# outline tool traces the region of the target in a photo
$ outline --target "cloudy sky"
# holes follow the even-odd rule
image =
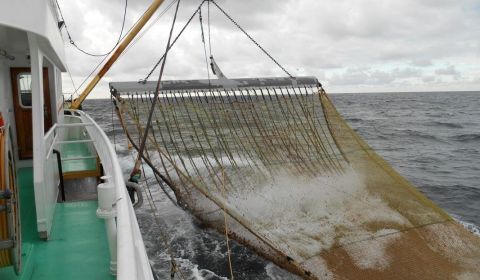
[[[312,75],[317,77],[329,92],[435,91],[480,90],[480,1],[475,0],[291,0],[217,0],[217,2],[293,75]],[[77,45],[90,52],[104,53],[114,45],[120,31],[125,0],[58,0],[71,34]],[[210,10],[212,54],[226,76],[231,78],[243,77],[285,76],[283,72],[272,62],[211,4]],[[147,26],[141,38],[123,55],[93,92],[92,97],[108,97],[108,81],[137,81],[145,76],[164,51],[174,10],[174,5],[161,17],[157,17],[174,0],[166,0]],[[207,78],[207,73],[199,19],[196,17],[170,53],[166,64],[165,79],[194,79]],[[71,46],[64,35],[66,44],[66,59],[77,88],[101,59],[86,56]],[[149,0],[129,0],[125,27],[129,29],[149,5]],[[178,32],[202,0],[182,0],[175,31]],[[64,75],[64,91],[70,92],[74,91],[69,75]],[[205,36],[208,42],[207,21],[207,5],[203,5],[203,15]],[[153,80],[159,75],[155,72]]]

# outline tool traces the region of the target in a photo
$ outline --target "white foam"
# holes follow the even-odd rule
[[[349,255],[353,260],[357,266],[363,269],[373,269],[382,270],[388,267],[392,258],[387,254],[387,249],[392,242],[399,236],[393,233],[397,231],[383,229],[378,231],[373,235],[378,236],[382,236],[376,238],[372,240],[366,240],[361,242],[353,243],[344,247]]]
[[[317,177],[312,179],[284,176],[276,178],[275,182],[259,187],[252,191],[238,193],[233,197],[229,197],[228,203],[240,213],[244,214],[246,219],[252,222],[260,232],[288,252],[297,260],[305,259],[318,254],[322,251],[331,247],[374,237],[383,232],[370,232],[366,225],[372,222],[393,224],[401,226],[409,223],[404,217],[389,207],[384,201],[368,192],[363,182],[362,176],[352,170],[348,170],[345,174],[334,177]]]
[[[472,223],[467,222],[463,221],[456,217],[455,216],[455,220],[463,226],[469,231],[475,235],[478,236],[480,236],[480,227]]]
[[[301,278],[300,277],[287,272],[272,263],[268,263],[265,267],[265,270],[268,277],[273,280],[301,280]]]

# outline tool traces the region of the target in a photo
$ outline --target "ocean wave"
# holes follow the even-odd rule
[[[475,235],[476,235],[480,237],[480,227],[472,223],[466,222],[459,219],[455,217],[454,218],[455,220],[463,226],[469,231]]]
[[[425,124],[429,125],[442,127],[453,128],[463,128],[463,126],[461,124],[448,122],[436,121],[431,121],[433,122],[429,122]]]
[[[462,134],[451,137],[453,140],[461,142],[467,142],[480,141],[480,133],[471,133],[467,134]]]
[[[436,141],[440,142],[444,142],[439,138],[434,135],[424,132],[416,130],[408,129],[394,129],[394,131],[398,134],[403,135],[401,136],[405,135],[412,138],[416,139],[421,138],[423,139]]]
[[[363,119],[357,118],[346,118],[346,121],[349,123],[355,123],[364,121]]]

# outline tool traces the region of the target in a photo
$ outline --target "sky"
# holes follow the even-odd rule
[[[218,4],[288,71],[295,76],[317,76],[328,93],[357,92],[453,91],[480,91],[480,1],[476,0],[292,0],[215,0]],[[208,77],[205,53],[209,56],[209,40],[214,58],[225,75],[230,78],[286,76],[287,75],[265,55],[211,3],[209,18],[207,4],[203,4],[202,12],[205,46],[202,40],[201,24],[197,15],[169,53],[163,79],[204,79]],[[79,47],[93,53],[106,53],[115,45],[121,29],[125,0],[58,0],[72,38]],[[94,90],[89,98],[105,98],[109,96],[108,81],[137,81],[144,78],[165,50],[174,11],[174,5],[159,17],[173,0],[165,0],[133,45],[124,53]],[[77,88],[102,58],[87,57],[70,45],[64,29],[62,30],[65,41],[66,61],[74,82]],[[175,37],[202,0],[181,0],[174,32]],[[151,1],[145,0],[129,0],[125,26],[127,31],[148,7]],[[65,94],[74,92],[70,75],[63,74],[63,85]],[[156,80],[159,74],[156,70],[150,80]],[[208,36],[208,19],[210,19],[210,36]]]

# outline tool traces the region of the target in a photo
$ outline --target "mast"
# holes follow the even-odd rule
[[[135,25],[130,32],[122,41],[97,74],[90,82],[80,95],[80,96],[73,101],[70,108],[73,109],[78,109],[82,103],[91,92],[93,89],[116,61],[126,48],[136,36],[152,16],[164,1],[165,0],[154,0],[152,3],[140,19]]]

